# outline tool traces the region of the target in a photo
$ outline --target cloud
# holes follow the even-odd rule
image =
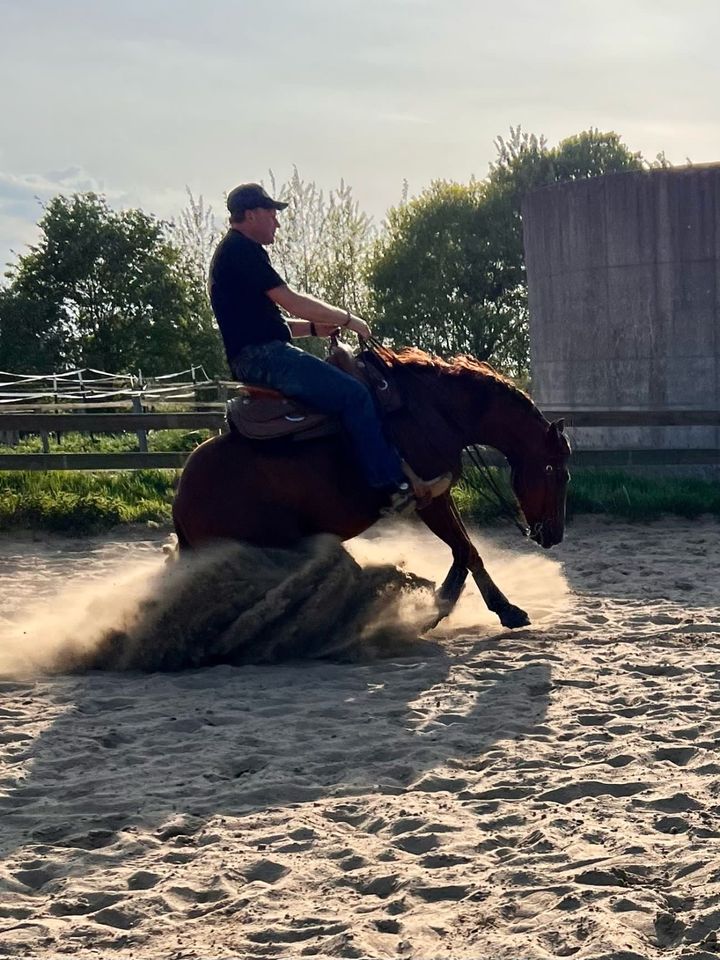
[[[175,216],[185,204],[185,183],[223,212],[223,192],[238,181],[264,178],[268,169],[289,173],[295,163],[305,177],[327,186],[345,178],[366,210],[378,218],[399,199],[404,179],[415,193],[436,178],[464,180],[485,173],[494,155],[493,138],[514,123],[547,136],[551,143],[591,126],[619,131],[628,145],[650,157],[663,149],[671,159],[709,161],[720,156],[720,128],[714,121],[720,72],[715,39],[720,28],[720,4],[700,0],[691,16],[673,0],[610,0],[602,5],[566,0],[543,5],[531,0],[492,5],[465,0],[443,5],[434,0],[277,0],[271,6],[215,0],[210,16],[191,0],[127,0],[122,4],[48,0],[0,0],[4,19],[0,39],[0,89],[4,94],[0,142],[0,227],[0,263],[7,248],[26,242],[41,212],[39,203],[60,192],[94,189],[107,195],[113,207],[139,206],[164,218]],[[23,227],[4,244],[14,224]],[[94,177],[114,185],[114,193]]]
[[[41,216],[43,205],[55,195],[92,191],[105,194],[104,185],[79,166],[69,166],[64,168],[40,173],[17,174],[0,170],[0,269],[18,254],[23,252],[23,247],[37,239],[37,222]]]
[[[39,214],[39,206],[55,195],[91,191],[102,192],[102,185],[78,166],[37,174],[25,174],[21,175],[0,171],[0,213],[14,218],[36,220]]]
[[[41,218],[44,205],[52,198],[60,194],[69,195],[74,193],[93,192],[105,196],[113,209],[124,209],[138,207],[155,216],[166,219],[174,219],[187,204],[187,194],[184,188],[168,186],[157,189],[135,185],[126,190],[106,186],[104,182],[94,177],[81,166],[74,165],[41,173],[17,174],[0,170],[0,277],[3,272],[2,268],[38,238],[37,222]]]

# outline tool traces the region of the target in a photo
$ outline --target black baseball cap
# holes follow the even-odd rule
[[[289,203],[273,200],[260,184],[254,183],[245,183],[236,187],[227,194],[227,209],[232,214],[237,214],[249,210],[260,208],[282,210],[287,207]]]

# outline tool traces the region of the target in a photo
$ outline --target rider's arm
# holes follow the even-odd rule
[[[297,319],[286,319],[285,321],[293,338],[297,338],[313,336],[320,336],[320,327],[313,324],[309,321]]]
[[[285,284],[268,290],[266,295],[291,315],[314,324],[318,336],[326,336],[338,327],[344,327],[367,339],[370,335],[370,329],[363,319],[306,294],[300,294]],[[299,332],[295,334],[294,325],[290,320],[290,328],[293,336],[310,336],[309,324],[298,324]]]

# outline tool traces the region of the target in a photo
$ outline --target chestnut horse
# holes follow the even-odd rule
[[[204,442],[187,458],[172,511],[181,552],[220,539],[236,539],[264,546],[288,546],[307,536],[329,532],[344,540],[357,536],[378,521],[383,503],[380,494],[366,485],[345,436],[339,434],[301,441],[289,439],[250,441],[232,431]],[[396,353],[383,348],[379,353],[403,405],[385,418],[386,428],[417,475],[429,477],[451,470],[455,483],[461,475],[463,448],[476,444],[492,446],[503,453],[510,464],[512,487],[524,514],[531,538],[546,549],[562,541],[570,449],[561,422],[549,423],[526,394],[486,364],[464,356],[447,363],[414,348]],[[505,597],[488,574],[448,492],[417,513],[426,526],[452,549],[453,563],[438,593],[440,618],[452,611],[470,571],[486,603],[506,628],[528,625],[528,615]],[[367,363],[379,355],[377,351],[364,355]]]

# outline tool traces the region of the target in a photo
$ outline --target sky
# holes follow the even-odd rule
[[[224,217],[224,193],[241,181],[287,179],[296,165],[302,177],[328,190],[344,179],[365,211],[379,223],[388,207],[400,201],[405,180],[412,197],[437,178],[461,180],[485,176],[495,155],[494,139],[516,125],[554,142],[591,127],[619,132],[628,146],[651,160],[662,150],[673,163],[720,161],[720,4],[715,0],[508,0],[493,3],[473,0],[202,0],[0,0],[0,268],[34,242],[42,203],[54,195],[92,189],[105,194],[114,207],[138,206],[161,217],[174,217],[186,203],[186,188]]]

